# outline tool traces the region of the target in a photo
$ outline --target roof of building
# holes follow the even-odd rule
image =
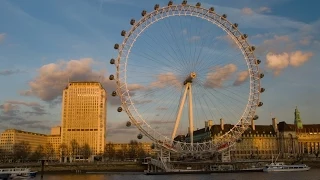
[[[255,125],[255,129],[254,131],[251,125],[250,125],[248,129],[243,133],[246,134],[271,134],[275,135],[276,133],[276,132],[273,126],[271,125]]]
[[[288,124],[284,121],[280,122],[279,122],[277,126],[278,126],[278,130],[281,132],[286,131],[296,131],[296,126],[293,124]]]
[[[25,131],[17,129],[7,129],[1,134],[6,133],[11,131],[21,133],[33,134],[34,135],[45,136],[49,136],[46,134],[44,134],[32,132]]]
[[[315,132],[319,132],[320,130],[320,124],[303,124],[303,128],[301,129],[297,129],[297,132],[306,132],[308,133],[312,132],[310,133]]]

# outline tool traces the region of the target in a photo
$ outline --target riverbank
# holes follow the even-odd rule
[[[143,172],[146,168],[146,166],[141,164],[142,163],[130,162],[120,162],[98,163],[52,163],[48,162],[44,167],[44,173],[76,173],[97,172]],[[1,163],[0,168],[5,168],[26,167],[31,168],[32,171],[36,171],[40,172],[41,170],[41,163],[24,163],[22,164],[2,164]]]
[[[142,165],[141,162],[109,162],[101,163],[103,162],[95,163],[89,163],[85,162],[81,163],[80,162],[76,163],[52,163],[48,162],[44,167],[44,173],[46,174],[65,173],[73,173],[104,172],[142,172],[146,169],[147,169],[146,165]],[[13,163],[11,164],[0,164],[0,168],[5,168],[26,167],[31,168],[32,171],[36,171],[41,172],[41,163],[24,163],[16,164],[18,163]],[[313,169],[320,169],[320,161],[303,161],[303,163],[308,165],[309,166]],[[285,163],[290,164],[289,162],[285,162]]]

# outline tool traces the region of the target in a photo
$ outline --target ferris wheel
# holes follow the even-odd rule
[[[240,139],[242,134],[250,125],[252,120],[257,120],[256,109],[264,104],[260,100],[260,94],[266,90],[260,86],[260,80],[265,75],[260,72],[258,65],[262,62],[254,56],[255,47],[250,45],[247,40],[248,35],[240,33],[237,23],[231,23],[227,18],[226,14],[218,15],[213,7],[208,9],[201,7],[201,2],[190,6],[185,0],[180,4],[175,4],[170,0],[167,5],[161,8],[159,4],[154,5],[154,10],[149,13],[142,11],[140,20],[131,19],[130,23],[131,27],[129,31],[122,30],[120,35],[124,37],[122,44],[115,44],[114,49],[118,51],[118,57],[109,61],[116,67],[116,75],[110,75],[109,80],[116,80],[117,90],[112,92],[112,96],[120,96],[121,106],[116,110],[120,112],[125,111],[129,118],[127,126],[135,125],[141,133],[136,136],[140,139],[146,136],[153,141],[156,146],[171,151],[180,153],[189,152],[215,152],[222,151],[236,143]],[[210,138],[215,135],[214,139]]]

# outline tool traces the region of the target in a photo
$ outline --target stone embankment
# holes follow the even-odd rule
[[[44,167],[44,173],[76,173],[97,172],[143,172],[146,167],[140,163],[132,162],[116,162],[94,163],[52,163],[48,162]],[[2,164],[1,163],[0,168],[26,167],[31,168],[32,171],[36,171],[40,172],[41,170],[41,163],[21,163],[19,164],[13,163],[11,164]]]

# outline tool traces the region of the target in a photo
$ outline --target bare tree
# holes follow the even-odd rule
[[[45,156],[47,160],[51,160],[54,159],[55,153],[55,151],[52,144],[50,143],[46,143],[44,148],[45,154]]]
[[[133,159],[137,158],[138,151],[139,145],[139,143],[135,140],[131,140],[129,144],[129,148],[128,153],[129,158]]]
[[[88,159],[92,154],[92,151],[88,143],[85,143],[81,148],[81,154],[83,155],[84,159]]]
[[[70,143],[71,147],[71,155],[73,158],[74,161],[76,157],[76,155],[78,155],[79,150],[79,146],[78,142],[74,139],[73,140],[72,139]]]
[[[31,147],[29,143],[30,142],[22,141],[19,143],[15,143],[13,146],[13,158],[16,160],[21,160],[22,162],[24,161],[30,156],[31,152]]]
[[[41,145],[39,145],[31,155],[30,159],[34,161],[37,161],[42,159],[42,157],[43,159],[45,155],[44,151],[44,147]]]
[[[64,143],[62,143],[62,145],[61,143],[59,147],[60,151],[60,159],[62,159],[68,155],[68,148],[66,144]]]
[[[10,152],[4,149],[0,149],[0,163],[4,163],[9,161],[7,160],[9,160],[11,155]]]
[[[112,143],[107,143],[105,147],[103,156],[105,159],[112,160],[114,159],[116,154],[114,144]]]

